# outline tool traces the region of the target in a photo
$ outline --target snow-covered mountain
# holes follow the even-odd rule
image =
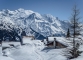
[[[20,28],[24,30],[26,30],[24,31],[28,34],[26,35],[32,35],[30,34],[34,35],[38,34],[36,37],[36,38],[41,35],[45,37],[48,36],[54,35],[59,36],[64,35],[66,33],[68,26],[69,23],[64,21],[59,20],[58,18],[48,14],[44,15],[42,15],[36,12],[29,10],[25,10],[21,8],[20,9],[13,11],[7,10],[9,9],[3,10],[1,10],[0,13],[0,24],[6,25],[5,26],[5,28],[10,30],[9,25],[12,29],[12,27],[15,28]]]

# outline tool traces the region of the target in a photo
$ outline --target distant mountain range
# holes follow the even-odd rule
[[[42,15],[36,12],[29,10],[25,10],[21,8],[20,9],[13,11],[7,10],[9,9],[3,10],[1,10],[0,13],[0,27],[1,25],[2,24],[3,24],[2,28],[1,26],[0,29],[13,30],[14,27],[15,29],[19,28],[19,33],[18,31],[19,35],[20,35],[23,29],[24,31],[25,29],[26,34],[29,35],[33,35],[38,39],[42,38],[41,39],[48,37],[46,36],[53,36],[51,35],[60,36],[64,36],[66,33],[68,28],[69,22],[60,20],[59,21],[58,17],[55,17],[51,15],[48,14],[44,15],[46,14]]]

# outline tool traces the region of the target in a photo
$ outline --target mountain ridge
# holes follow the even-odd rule
[[[57,18],[59,17],[55,17],[49,14],[46,14],[42,15],[38,13],[31,10],[25,10],[21,8],[20,9],[12,11],[8,10],[9,9],[0,11],[0,23],[4,22],[2,23],[4,24],[5,23],[13,25],[11,26],[16,28],[19,27],[24,30],[25,30],[26,34],[28,35],[30,32],[33,36],[35,33],[36,32],[44,36],[45,37],[55,35],[57,36],[62,35],[64,34],[65,36],[66,31],[68,28],[68,26],[69,22],[62,21]],[[34,32],[30,29],[32,28],[35,32]]]

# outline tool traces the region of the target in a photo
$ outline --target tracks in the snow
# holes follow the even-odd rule
[[[35,51],[37,55],[40,60],[44,60],[44,58],[40,55],[38,51]]]

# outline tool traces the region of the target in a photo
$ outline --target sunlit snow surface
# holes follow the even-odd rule
[[[27,38],[22,39],[27,41],[26,42],[25,45],[22,46],[18,46],[13,48],[9,48],[3,51],[4,52],[6,53],[4,54],[11,58],[15,60],[64,60],[68,59],[64,56],[63,55],[61,52],[64,50],[62,49],[45,49],[45,47],[43,43],[39,40],[31,40]],[[60,57],[60,58],[59,59],[59,57]]]
[[[5,56],[0,55],[0,60],[67,60],[66,56],[64,56],[63,51],[67,48],[53,49],[47,49],[41,41],[42,40],[32,40],[29,38],[25,38],[22,40],[25,40],[23,41],[27,43],[23,43],[25,44],[21,46],[19,45],[15,47],[11,47],[7,49],[4,50],[3,53]],[[78,58],[72,59],[70,60],[83,60],[83,53],[81,53],[81,54]],[[81,51],[83,51],[83,45],[81,45],[79,49]],[[61,39],[61,38],[60,37],[60,39]],[[63,37],[63,39],[64,39],[64,38]]]

